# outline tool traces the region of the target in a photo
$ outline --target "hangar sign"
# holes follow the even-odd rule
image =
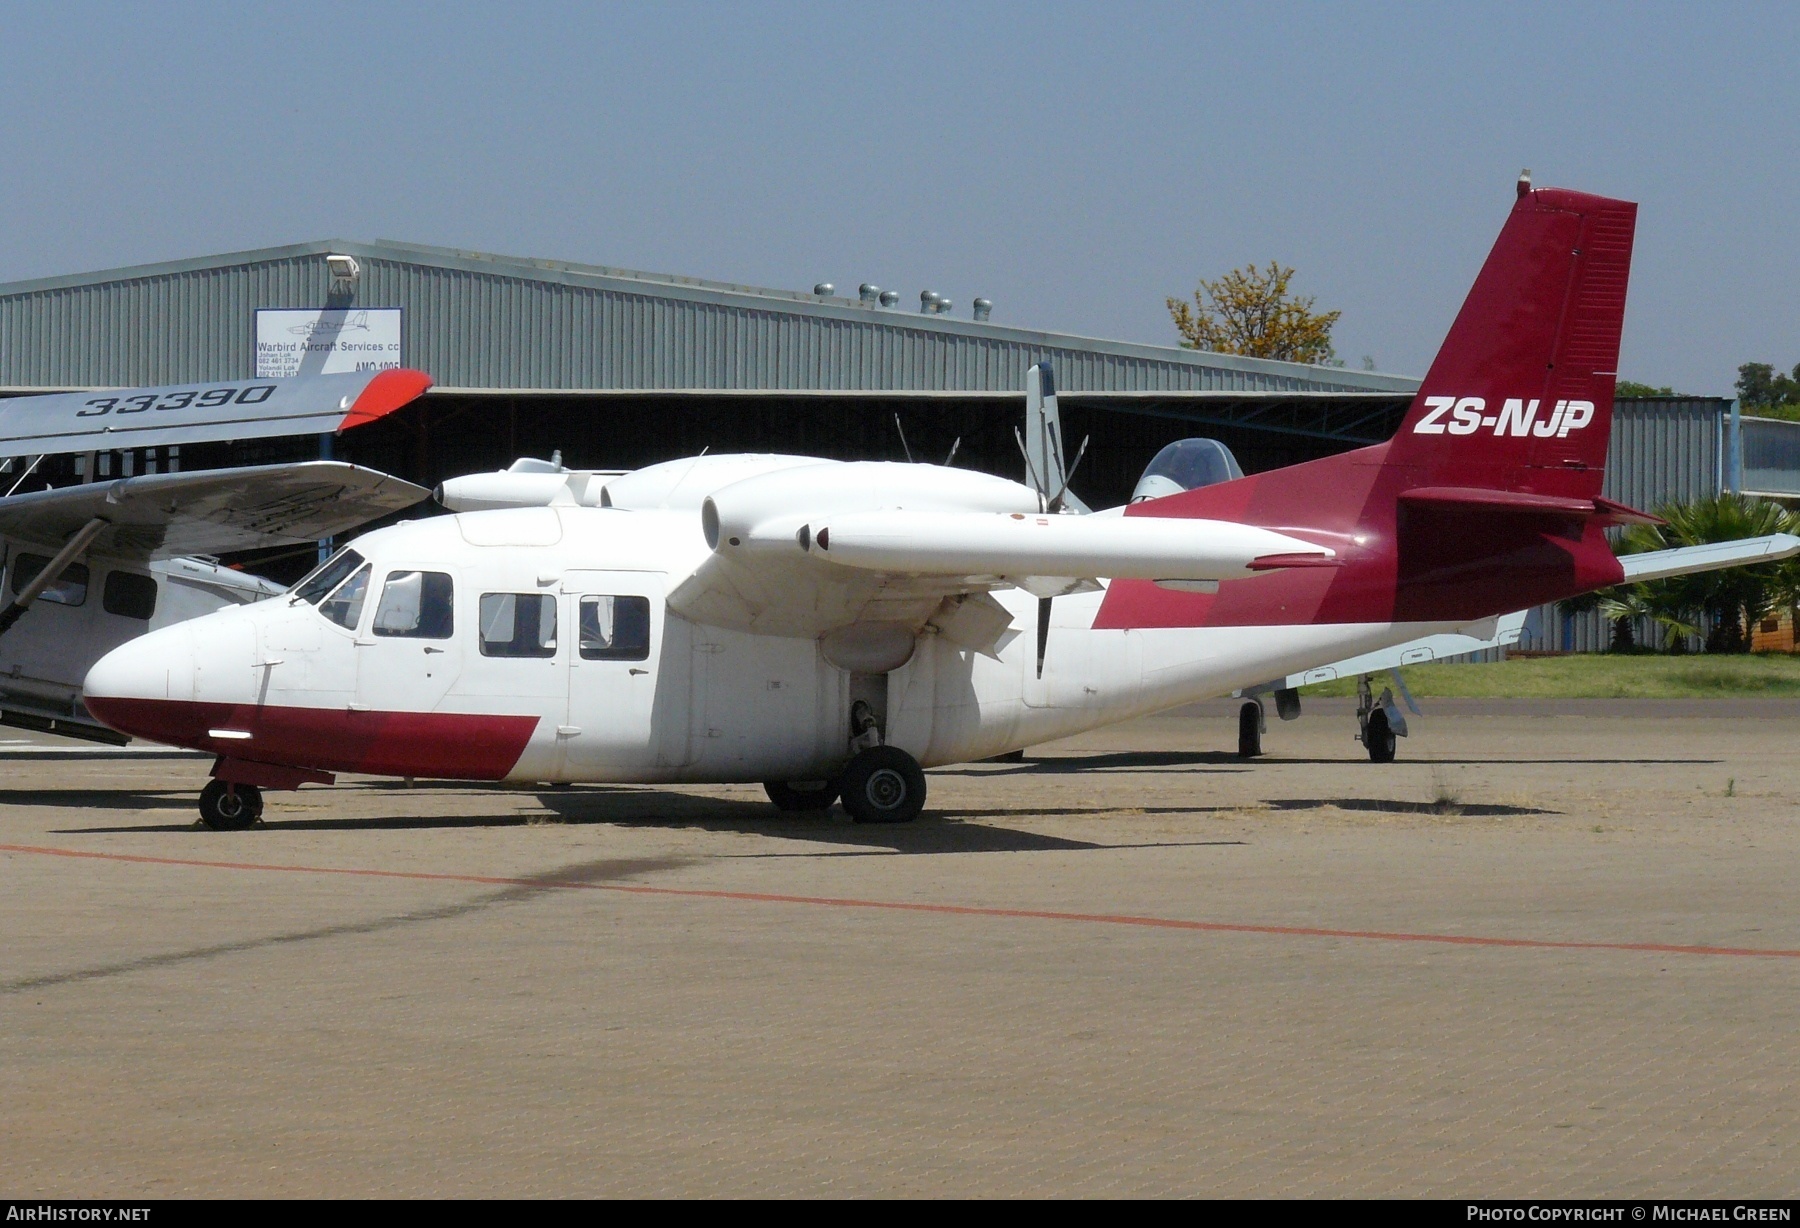
[[[402,310],[398,308],[369,309],[257,309],[255,374],[257,378],[285,378],[305,374],[332,374],[383,370],[401,367]]]

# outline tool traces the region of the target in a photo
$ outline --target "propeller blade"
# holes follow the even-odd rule
[[[1043,674],[1053,598],[1039,598],[1038,607],[1036,672],[1040,680]]]

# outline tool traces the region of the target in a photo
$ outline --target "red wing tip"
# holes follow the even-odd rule
[[[1343,561],[1331,555],[1306,553],[1290,553],[1261,556],[1245,564],[1249,571],[1262,571],[1297,568],[1339,567]]]
[[[395,368],[378,373],[360,393],[337,429],[339,433],[381,418],[415,400],[434,384],[432,377],[422,371],[406,368]]]

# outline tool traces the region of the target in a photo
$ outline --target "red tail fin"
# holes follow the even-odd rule
[[[1419,468],[1419,479],[1432,485],[1488,488],[1587,498],[1598,496],[1609,440],[1616,369],[1636,215],[1635,204],[1560,189],[1528,190],[1522,181],[1519,198],[1420,388],[1407,417],[1388,448],[1387,463]]]
[[[1228,582],[1214,595],[1168,591],[1144,581],[1114,581],[1097,617],[1096,627],[1219,626],[1396,621],[1456,623],[1552,601],[1617,582],[1622,573],[1602,531],[1622,510],[1599,498],[1610,435],[1614,384],[1636,210],[1631,203],[1557,189],[1532,190],[1522,181],[1518,199],[1396,436],[1386,444],[1131,505],[1125,515],[1222,519],[1271,528],[1333,547],[1341,565]]]

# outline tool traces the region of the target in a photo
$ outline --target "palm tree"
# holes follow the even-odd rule
[[[1792,560],[1705,572],[1606,589],[1561,603],[1573,614],[1596,609],[1614,622],[1612,651],[1631,651],[1635,646],[1631,625],[1639,617],[1649,617],[1666,629],[1671,652],[1683,651],[1688,639],[1706,629],[1706,652],[1746,652],[1749,647],[1748,628],[1780,606],[1793,603],[1800,592],[1800,564]],[[1658,509],[1663,525],[1632,525],[1622,533],[1614,548],[1621,555],[1732,540],[1800,530],[1800,516],[1771,501],[1728,492],[1686,503],[1668,503]]]
[[[1684,637],[1707,625],[1705,651],[1732,653],[1749,651],[1748,629],[1781,605],[1791,603],[1800,587],[1800,570],[1785,562],[1727,568],[1625,586],[1613,599],[1626,602],[1628,593],[1642,604],[1643,611]],[[1724,491],[1717,495],[1685,503],[1669,503],[1657,510],[1665,524],[1633,526],[1625,531],[1618,546],[1620,554],[1712,543],[1793,531],[1800,526],[1800,519],[1777,503]]]

